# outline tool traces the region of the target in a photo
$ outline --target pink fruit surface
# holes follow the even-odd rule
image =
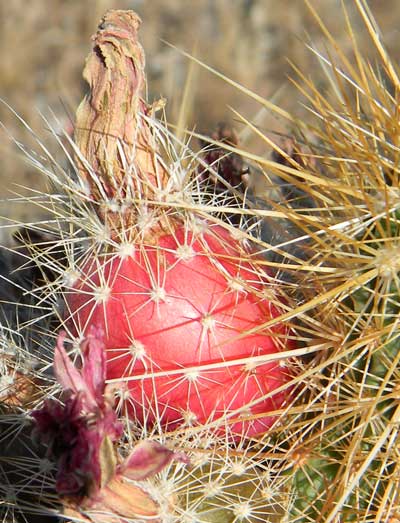
[[[272,281],[252,264],[238,243],[221,226],[211,226],[206,232],[190,233],[181,225],[173,233],[159,237],[154,245],[141,243],[133,246],[129,254],[113,254],[90,258],[81,268],[81,276],[66,297],[69,321],[76,333],[83,334],[93,325],[104,328],[108,379],[122,379],[130,389],[126,402],[131,416],[143,423],[152,424],[156,421],[167,429],[173,429],[183,422],[196,424],[217,421],[224,415],[234,433],[250,435],[265,432],[276,419],[271,412],[282,407],[288,397],[288,389],[274,394],[270,393],[290,380],[290,372],[282,361],[259,362],[261,356],[292,348],[292,343],[287,340],[288,330],[281,325],[268,330],[259,327],[281,312],[265,297],[274,293]]]

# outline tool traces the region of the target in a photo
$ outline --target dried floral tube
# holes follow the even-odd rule
[[[146,118],[151,110],[142,97],[145,81],[144,69],[145,61],[143,50],[137,39],[137,33],[141,20],[133,11],[111,10],[103,18],[93,39],[93,51],[88,55],[83,75],[89,86],[89,93],[83,100],[77,110],[75,132],[75,140],[79,150],[78,161],[80,175],[87,181],[92,199],[99,204],[99,213],[113,231],[127,224],[117,222],[121,214],[105,208],[122,204],[125,208],[130,200],[143,200],[152,199],[156,191],[162,189],[166,181],[166,173],[157,156],[154,140]],[[129,224],[134,213],[131,205],[122,218]]]

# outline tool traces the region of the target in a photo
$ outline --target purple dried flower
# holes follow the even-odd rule
[[[48,446],[48,455],[58,463],[56,489],[60,495],[75,496],[94,496],[115,472],[116,459],[104,459],[104,453],[113,454],[112,444],[121,437],[123,428],[117,417],[112,405],[105,395],[105,365],[104,346],[102,341],[103,333],[97,328],[93,327],[81,345],[83,360],[82,368],[78,370],[68,356],[64,348],[65,332],[59,334],[54,359],[54,372],[64,391],[64,405],[54,400],[47,400],[41,410],[34,411],[32,415],[36,422],[35,432],[43,443]],[[105,469],[105,462],[110,465]]]
[[[156,515],[157,507],[147,493],[139,487],[126,483],[124,478],[139,481],[149,478],[163,469],[172,459],[188,463],[185,455],[171,451],[164,446],[154,441],[143,441],[136,445],[128,458],[117,466],[117,454],[114,443],[122,436],[123,428],[117,418],[106,382],[106,368],[104,336],[100,328],[92,327],[81,346],[83,365],[80,369],[75,367],[64,348],[65,332],[60,333],[55,350],[54,361],[54,373],[63,389],[63,404],[53,399],[46,400],[42,408],[31,413],[36,423],[34,433],[47,448],[48,457],[57,463],[56,489],[60,496],[81,507],[110,510],[124,517],[131,513],[141,514],[147,517]]]
[[[245,181],[247,170],[245,167],[244,162],[241,156],[222,147],[208,143],[202,139],[201,144],[203,148],[202,154],[204,161],[214,169],[230,186],[244,190],[243,182]],[[211,135],[212,140],[224,143],[231,147],[238,147],[239,141],[237,133],[229,124],[222,122]],[[217,191],[226,191],[227,185],[223,184],[220,180],[214,179],[206,169],[202,169],[200,173],[200,179],[205,182],[214,184]]]

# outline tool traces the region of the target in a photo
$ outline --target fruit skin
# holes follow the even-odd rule
[[[220,226],[212,226],[205,232],[194,234],[181,225],[171,234],[160,236],[155,246],[142,243],[134,246],[134,252],[129,256],[107,255],[89,259],[81,270],[81,276],[66,297],[72,331],[83,335],[92,324],[104,329],[107,354],[107,379],[129,378],[129,410],[136,419],[152,423],[156,421],[170,430],[183,422],[207,423],[237,410],[232,416],[231,429],[234,433],[252,435],[266,431],[277,418],[267,413],[280,408],[288,397],[287,389],[267,398],[262,397],[289,381],[290,373],[278,360],[256,365],[254,357],[275,353],[280,350],[279,342],[287,349],[292,345],[284,339],[288,333],[281,326],[246,334],[250,329],[256,329],[281,312],[264,295],[271,284],[266,274],[259,271],[228,232]],[[237,420],[240,415],[262,415],[257,419]],[[213,365],[211,369],[198,369],[203,365]],[[234,359],[242,360],[239,365],[233,363]],[[256,405],[245,407],[256,399]],[[152,376],[161,371],[163,376]]]

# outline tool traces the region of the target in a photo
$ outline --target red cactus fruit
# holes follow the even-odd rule
[[[278,360],[257,365],[257,356],[276,353],[282,345],[288,347],[287,334],[282,326],[270,330],[259,328],[280,312],[266,297],[266,291],[272,287],[266,275],[264,279],[249,261],[243,261],[243,251],[232,237],[220,226],[210,226],[206,232],[196,234],[189,232],[182,226],[172,234],[160,237],[156,245],[138,244],[129,256],[108,256],[90,259],[83,268],[81,277],[66,301],[80,333],[93,324],[104,328],[108,362],[107,379],[126,379],[130,389],[130,407],[137,419],[153,422],[156,416],[168,429],[183,421],[207,422],[256,402],[245,413],[250,419],[233,422],[232,431],[253,434],[266,430],[275,419],[268,414],[283,405],[287,392],[270,395],[271,391],[286,383],[291,376]],[[257,420],[250,417],[264,412]]]
[[[265,323],[280,314],[279,305],[272,305],[265,295],[275,296],[270,277],[260,267],[260,258],[248,251],[221,226],[199,219],[192,210],[181,211],[179,194],[191,197],[170,173],[157,150],[157,132],[151,122],[154,112],[140,96],[144,85],[144,53],[137,39],[139,18],[132,12],[110,11],[104,18],[94,39],[94,48],[87,60],[84,75],[91,88],[77,112],[75,139],[77,143],[79,174],[89,192],[98,216],[112,239],[104,252],[89,257],[79,268],[80,276],[66,296],[68,320],[76,334],[85,334],[92,324],[104,329],[107,364],[107,378],[126,382],[128,386],[127,402],[132,415],[142,422],[172,428],[180,423],[226,421],[235,433],[250,435],[265,431],[275,419],[271,412],[281,407],[286,399],[290,374],[274,354],[290,347],[287,327],[262,328]],[[173,206],[174,193],[178,193],[178,207]]]

